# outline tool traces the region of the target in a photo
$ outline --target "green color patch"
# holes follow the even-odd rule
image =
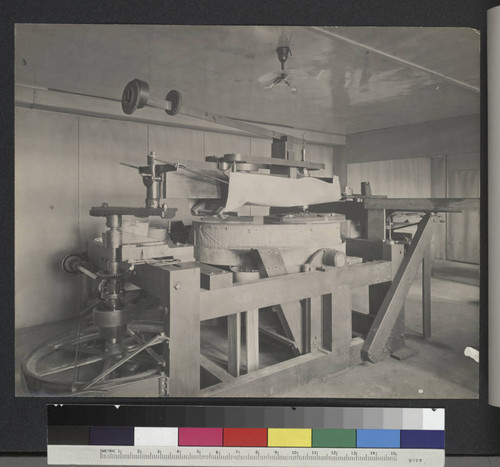
[[[356,429],[312,429],[312,447],[330,447],[345,448],[356,447]]]

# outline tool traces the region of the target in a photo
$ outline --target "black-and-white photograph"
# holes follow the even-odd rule
[[[466,28],[17,24],[15,34],[15,392],[17,396],[140,397],[236,397],[418,399],[477,399],[479,383],[480,199],[480,32]]]

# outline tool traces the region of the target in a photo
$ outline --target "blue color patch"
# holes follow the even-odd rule
[[[113,427],[105,426],[91,426],[90,428],[89,445],[128,446],[134,446],[134,427],[124,426],[117,426]]]
[[[445,445],[445,432],[442,430],[401,430],[401,448],[437,449],[444,449]]]
[[[400,448],[400,430],[368,429],[357,429],[357,448]]]

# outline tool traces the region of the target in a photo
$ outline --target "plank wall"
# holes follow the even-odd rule
[[[16,107],[15,122],[15,260],[16,328],[24,327],[73,318],[81,307],[79,278],[61,272],[60,261],[67,253],[83,251],[87,241],[100,235],[105,228],[103,219],[89,217],[88,209],[103,202],[116,205],[143,206],[145,190],[136,171],[117,164],[121,161],[133,164],[144,164],[148,151],[155,151],[159,157],[184,160],[203,160],[205,155],[221,155],[232,151],[259,156],[270,156],[271,141],[266,139],[200,130],[77,115]],[[325,163],[326,167],[318,176],[332,177],[334,146],[310,144],[307,149],[308,160]],[[174,200],[169,206],[179,208],[179,218],[189,225],[192,221],[186,200]]]
[[[460,117],[355,134],[348,136],[344,154],[335,154],[334,166],[337,173],[341,174],[341,185],[351,185],[356,193],[360,191],[360,181],[371,181],[372,193],[403,197],[479,197],[480,161],[479,147],[480,149],[479,115],[469,115]],[[479,212],[472,213],[443,215],[445,223],[437,225],[432,247],[433,258],[438,258],[479,264]]]

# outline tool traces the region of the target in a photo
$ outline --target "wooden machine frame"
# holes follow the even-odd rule
[[[232,283],[231,273],[217,276],[217,268],[191,261],[165,265],[157,264],[137,265],[129,281],[158,298],[163,306],[165,322],[167,369],[164,379],[165,395],[176,397],[254,397],[277,396],[287,389],[296,388],[317,377],[338,372],[366,360],[375,362],[391,354],[399,358],[405,357],[404,330],[404,302],[412,281],[423,262],[423,337],[430,337],[430,246],[435,223],[440,219],[433,214],[439,211],[456,212],[466,209],[477,209],[478,200],[462,199],[431,200],[366,198],[361,202],[343,202],[344,206],[352,205],[353,212],[365,211],[367,220],[367,239],[347,239],[346,252],[348,256],[362,258],[363,262],[342,267],[322,267],[312,271],[266,278],[250,283]],[[258,309],[299,300],[303,311],[304,353],[291,359],[265,368],[258,369]],[[246,313],[247,374],[231,373],[200,355],[200,322],[214,318],[228,317],[229,332],[228,353],[229,368],[239,368],[241,337],[241,313]],[[406,254],[403,245],[385,240],[386,210],[424,211],[416,233]],[[363,315],[352,310],[350,288],[369,286],[370,314]],[[200,367],[220,382],[200,390]]]

